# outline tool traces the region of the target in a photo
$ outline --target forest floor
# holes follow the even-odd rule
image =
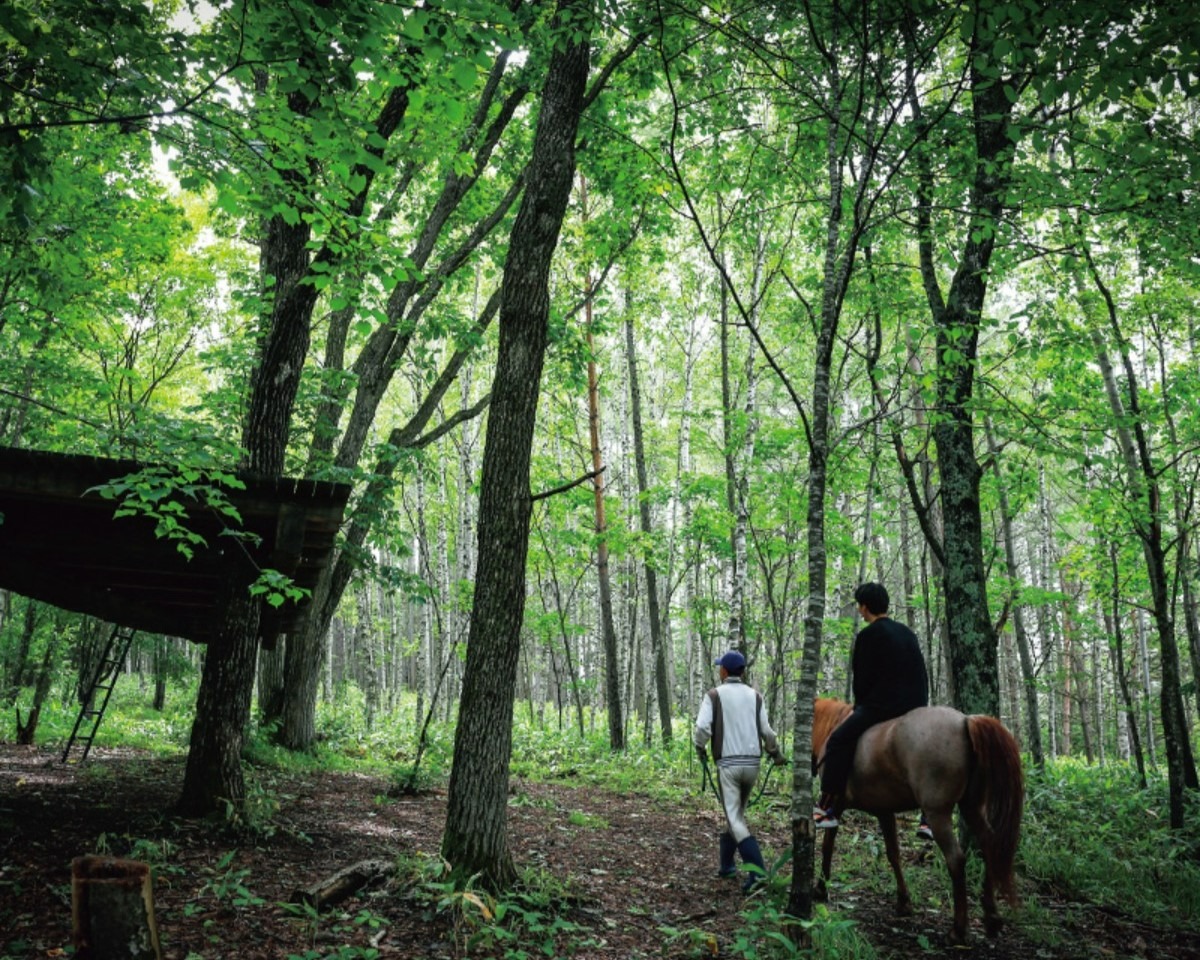
[[[48,750],[0,744],[0,960],[71,955],[71,859],[88,852],[156,859],[155,906],[165,959],[283,960],[289,957],[367,957],[372,947],[380,958],[505,957],[504,943],[464,948],[464,939],[483,922],[478,900],[457,898],[458,910],[434,910],[438,890],[412,872],[399,872],[384,889],[364,890],[315,925],[283,906],[295,891],[368,857],[434,865],[445,818],[445,791],[391,799],[382,778],[342,773],[262,774],[279,805],[272,835],[235,838],[222,825],[174,818],[169,812],[182,783],[183,762],[132,751],[95,749],[85,766],[65,766]],[[716,835],[722,823],[714,801],[698,794],[675,804],[576,784],[515,783],[510,802],[510,843],[519,866],[541,868],[567,888],[566,926],[552,943],[533,929],[516,946],[533,955],[603,959],[740,956],[735,939],[746,932],[738,912],[746,905],[737,883],[715,877]],[[983,958],[994,960],[1113,958],[1200,959],[1200,935],[1149,926],[1123,913],[1020,883],[1024,905],[998,939],[985,939],[973,898],[971,945],[957,950],[946,945],[948,884],[940,857],[913,837],[912,824],[902,824],[902,846],[917,908],[912,918],[893,917],[891,878],[880,854],[873,877],[842,877],[830,904],[835,918],[851,920],[880,957]],[[755,808],[753,820],[768,857],[785,849],[789,838],[782,800]],[[844,825],[839,843],[871,845],[872,823],[863,816]],[[528,900],[527,927],[550,926],[551,910]],[[931,903],[922,887],[939,891]],[[936,870],[938,883],[920,876]]]

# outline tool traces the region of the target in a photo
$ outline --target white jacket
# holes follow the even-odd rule
[[[703,748],[713,739],[713,756],[719,766],[757,765],[760,761],[761,755],[760,739],[769,754],[774,754],[778,748],[776,732],[770,726],[765,702],[753,688],[743,683],[741,678],[730,676],[714,690],[719,701],[718,717],[714,717],[712,690],[703,697],[697,718],[694,736],[695,746]]]

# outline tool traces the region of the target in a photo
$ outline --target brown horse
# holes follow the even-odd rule
[[[952,941],[960,945],[966,941],[968,920],[965,860],[952,823],[952,811],[956,804],[980,846],[985,867],[982,889],[986,933],[993,937],[1001,927],[995,900],[996,890],[1012,905],[1016,904],[1013,870],[1024,800],[1023,774],[1017,742],[997,719],[981,715],[968,716],[948,707],[920,707],[898,718],[869,727],[858,742],[850,781],[837,811],[854,808],[876,815],[884,838],[887,857],[897,881],[897,914],[908,915],[913,909],[900,864],[895,813],[922,809],[945,860],[952,882],[954,906]],[[816,699],[813,729],[813,763],[819,762],[830,734],[852,710],[849,704],[833,699]],[[824,830],[821,879],[817,883],[817,896],[824,900],[837,828]]]

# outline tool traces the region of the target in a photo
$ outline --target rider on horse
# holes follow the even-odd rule
[[[911,629],[887,616],[889,596],[882,584],[870,582],[859,586],[854,594],[858,611],[869,626],[859,632],[854,643],[851,666],[853,678],[854,709],[829,737],[824,753],[820,800],[814,810],[814,824],[819,829],[837,828],[842,799],[853,765],[856,745],[863,733],[873,725],[902,715],[916,708],[929,705],[929,686],[925,662],[916,636]]]

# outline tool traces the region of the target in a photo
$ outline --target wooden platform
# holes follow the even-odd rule
[[[323,566],[330,560],[350,489],[348,485],[289,479],[266,481],[243,479],[247,489],[224,491],[242,517],[242,528],[256,536],[258,544],[240,543],[224,533],[220,516],[198,504],[189,507],[187,526],[205,538],[189,561],[173,542],[155,537],[153,521],[143,517],[113,518],[117,503],[88,490],[129,474],[144,466],[135,462],[0,447],[0,587],[60,607],[142,630],[206,643],[218,628],[219,614],[234,590],[245,590],[263,568],[274,568],[291,577],[301,587],[312,589]],[[277,609],[264,605],[261,632],[265,645],[295,627],[306,613],[307,603],[288,603]]]

